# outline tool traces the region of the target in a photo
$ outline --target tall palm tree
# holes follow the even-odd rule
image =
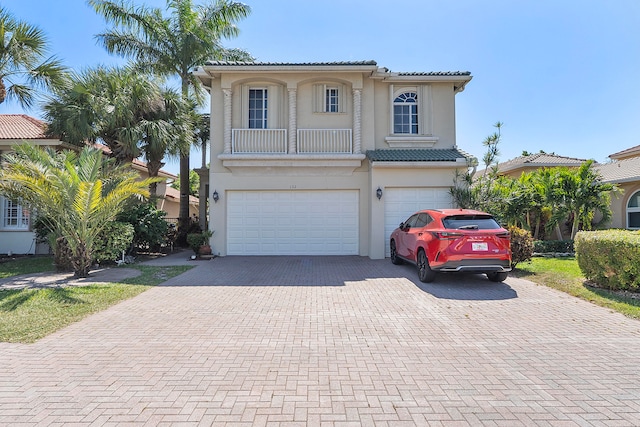
[[[155,179],[140,180],[139,174],[124,165],[116,165],[113,160],[105,157],[101,151],[86,146],[80,153],[67,150],[57,153],[51,149],[45,149],[27,144],[15,146],[15,152],[3,157],[5,163],[0,170],[0,192],[15,200],[20,200],[46,222],[47,228],[53,231],[56,236],[63,237],[72,253],[71,261],[76,277],[87,277],[92,260],[92,254],[96,240],[107,223],[113,220],[124,208],[126,202],[134,196],[148,196],[148,187]]]
[[[153,177],[157,176],[166,153],[176,155],[184,145],[188,146],[192,128],[190,117],[191,104],[185,103],[179,94],[174,91],[164,89],[146,75],[129,68],[122,69],[98,67],[70,77],[63,89],[57,90],[52,98],[44,107],[45,118],[49,123],[47,132],[75,145],[82,145],[87,142],[92,143],[99,141],[105,144],[119,163],[128,163],[142,154],[146,155],[149,175]],[[151,187],[152,196],[155,196],[156,184]]]
[[[24,107],[31,107],[37,96],[37,89],[55,87],[60,83],[65,71],[60,61],[54,57],[45,57],[48,45],[46,37],[40,29],[25,22],[17,20],[4,8],[0,5],[0,104],[7,99],[15,99]]]
[[[236,22],[248,16],[250,12],[249,6],[229,0],[214,0],[209,3],[196,6],[192,0],[167,0],[168,16],[164,16],[161,9],[142,6],[136,7],[126,1],[90,0],[87,2],[115,28],[111,31],[97,35],[97,40],[110,52],[135,60],[140,68],[162,76],[176,76],[180,79],[182,94],[185,99],[189,97],[190,92],[194,93],[197,100],[203,100],[203,94],[199,81],[193,75],[194,69],[209,60],[253,60],[250,54],[242,50],[224,48],[221,43],[221,39],[235,37],[239,34]],[[180,223],[185,230],[189,220],[189,150],[184,150],[180,158],[180,206],[179,217]]]

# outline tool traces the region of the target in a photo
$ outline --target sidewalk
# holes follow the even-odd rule
[[[89,277],[78,279],[73,277],[73,273],[65,272],[54,272],[36,273],[24,275],[14,276],[0,280],[0,290],[31,288],[62,287],[67,286],[81,286],[96,283],[118,282],[130,278],[136,277],[140,275],[140,271],[134,268],[124,266],[120,267],[116,266],[110,266],[89,271]],[[193,261],[190,259],[191,251],[187,250],[179,250],[167,255],[162,255],[150,260],[143,261],[139,264],[157,266],[189,265],[207,261]]]

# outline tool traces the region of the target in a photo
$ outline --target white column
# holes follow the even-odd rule
[[[353,110],[354,108],[353,117],[353,154],[360,154],[362,150],[361,137],[361,107],[361,99],[362,89],[353,89]]]
[[[232,89],[223,89],[224,98],[223,113],[223,119],[224,121],[223,126],[224,154],[232,154]]]
[[[297,92],[296,88],[288,88],[289,113],[288,134],[288,154],[296,154],[297,150]]]

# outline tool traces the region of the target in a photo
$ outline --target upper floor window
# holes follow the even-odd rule
[[[249,104],[248,108],[249,118],[248,127],[251,129],[267,129],[267,106],[268,102],[267,95],[267,89],[249,89]]]
[[[393,124],[394,134],[418,134],[418,100],[417,93],[413,92],[403,92],[394,99],[393,108]]]
[[[314,113],[345,113],[344,89],[344,85],[338,84],[315,84],[313,94],[314,102]]]
[[[4,229],[19,230],[29,230],[29,212],[19,204],[4,197],[0,197],[0,205],[2,209],[0,212],[1,223],[0,221],[0,228]]]
[[[327,87],[325,91],[325,112],[330,112],[335,113],[339,111],[339,95],[337,87]]]
[[[631,197],[628,202],[627,207],[627,228],[634,229],[640,229],[640,191],[636,191]]]

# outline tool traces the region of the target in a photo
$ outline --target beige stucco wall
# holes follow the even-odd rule
[[[631,183],[623,183],[618,186],[624,191],[620,194],[612,196],[612,200],[611,205],[613,213],[612,220],[610,226],[612,228],[627,228],[627,221],[626,208],[629,199],[635,192],[640,191],[640,182],[633,182]]]
[[[208,196],[210,200],[215,190],[219,195],[219,201],[210,203],[210,229],[214,232],[211,243],[215,254],[226,256],[227,192],[239,190],[305,191],[314,190],[359,190],[359,255],[384,259],[386,240],[384,233],[384,200],[375,198],[375,189],[397,187],[448,187],[452,185],[455,168],[466,169],[466,163],[455,164],[435,163],[425,168],[425,163],[388,165],[372,168],[370,162],[362,156],[359,165],[350,170],[331,167],[331,161],[324,167],[297,167],[301,160],[293,154],[287,161],[290,167],[261,165],[261,160],[269,157],[255,157],[255,166],[232,170],[234,166],[226,159],[228,168],[218,156],[224,151],[224,89],[232,91],[231,120],[232,128],[246,128],[243,112],[243,85],[268,86],[279,93],[273,99],[269,91],[270,107],[276,101],[280,103],[277,109],[279,128],[289,129],[290,106],[288,96],[288,89],[296,89],[296,129],[340,129],[353,127],[353,89],[361,89],[361,151],[391,148],[384,139],[391,134],[392,93],[390,83],[367,78],[364,73],[271,73],[264,75],[243,72],[224,74],[210,81],[211,107],[210,187]],[[452,82],[414,83],[396,83],[394,89],[422,86],[423,93],[431,94],[428,103],[432,135],[439,138],[433,148],[453,148],[455,144],[455,92]],[[313,84],[328,83],[342,84],[344,88],[345,113],[313,113]]]

